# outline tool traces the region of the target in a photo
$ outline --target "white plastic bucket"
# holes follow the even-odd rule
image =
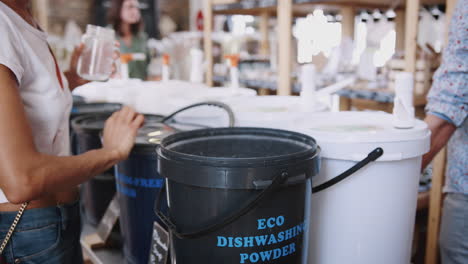
[[[91,82],[84,85],[76,88],[73,92],[74,95],[78,95],[84,97],[87,102],[104,102],[121,103],[126,105],[135,106],[136,98],[141,91],[144,86],[144,82],[138,79],[129,79],[125,80],[117,79],[111,79],[106,82]]]
[[[136,100],[135,107],[137,111],[145,113],[167,115],[179,109],[195,102],[196,100],[193,95],[209,89],[207,86],[200,84],[194,84],[186,82],[173,80],[175,81],[161,82],[144,82],[143,87],[136,96]]]
[[[256,91],[252,89],[244,88],[237,89],[233,92],[231,88],[216,87],[212,88],[205,85],[173,80],[165,82],[149,82],[136,79],[121,80],[117,79],[112,79],[106,82],[92,82],[77,88],[74,92],[75,95],[83,96],[87,102],[117,102],[134,107],[138,112],[150,114],[159,114],[166,115],[188,105],[205,101],[222,101],[228,98],[243,97],[251,97],[256,96]],[[196,116],[205,119],[213,118],[213,114],[202,110],[195,109],[178,117],[179,118],[185,117],[189,118]]]
[[[256,91],[251,89],[243,88],[239,88],[239,94],[233,95],[229,88],[225,88],[209,87],[203,84],[198,84],[181,81],[174,80],[166,82],[143,82],[141,89],[137,91],[135,107],[137,111],[145,113],[167,115],[179,109],[189,105],[206,101],[217,101],[234,96],[256,96]],[[189,119],[195,116],[204,119],[208,119],[213,117],[212,108],[208,111],[204,111],[202,106],[201,110],[197,108],[177,116],[177,119]]]
[[[188,103],[179,107],[180,108],[191,104],[210,101],[223,102],[232,98],[239,98],[239,100],[243,100],[256,97],[257,94],[255,90],[247,88],[239,88],[234,91],[230,88],[226,87],[212,87],[214,88],[198,89],[191,89],[190,92],[183,93],[178,95],[178,100],[184,100]],[[183,112],[175,118],[176,122],[201,124],[210,127],[220,127],[227,126],[229,123],[228,116],[225,111],[219,108],[217,109],[212,106],[202,106]]]
[[[240,98],[233,98],[223,101],[232,108],[236,118],[236,126],[251,127],[282,128],[289,127],[296,118],[307,116],[311,113],[316,112],[325,111],[328,109],[325,105],[315,102],[314,106],[306,109],[303,108],[303,103],[300,97],[296,96],[256,96],[258,97]]]
[[[417,204],[418,184],[420,175],[422,155],[429,151],[430,143],[430,133],[425,122],[417,121],[412,129],[397,129],[392,127],[392,115],[378,112],[340,112],[338,113],[317,113],[295,121],[296,126],[290,128],[314,137],[322,150],[322,164],[319,175],[314,178],[314,187],[331,179],[350,168],[378,146],[385,152],[380,158],[364,167],[346,179],[327,189],[312,195],[309,250],[309,263],[326,264],[348,263],[371,264],[410,264],[413,231]]]

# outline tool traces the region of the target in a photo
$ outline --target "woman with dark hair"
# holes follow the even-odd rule
[[[137,78],[145,80],[147,77],[147,69],[149,58],[147,46],[147,35],[143,31],[143,23],[138,0],[114,0],[109,14],[109,23],[113,25],[113,27],[117,34],[117,38],[120,43],[120,50],[121,54],[134,53],[144,53],[146,56],[146,60],[130,61],[128,66],[129,70],[129,78]]]

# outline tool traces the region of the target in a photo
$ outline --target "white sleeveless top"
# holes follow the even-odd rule
[[[69,118],[72,102],[72,98],[65,76],[59,71],[62,79],[63,89],[60,84],[54,59],[47,44],[47,34],[35,28],[22,19],[19,15],[0,1],[0,63],[10,69],[18,80],[20,94],[31,129],[35,145],[39,152],[56,156],[70,156],[69,131]],[[8,202],[2,191],[0,189],[0,203]]]

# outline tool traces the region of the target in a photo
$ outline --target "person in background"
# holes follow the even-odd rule
[[[444,188],[446,195],[444,200],[440,236],[440,248],[442,264],[468,264],[468,119],[468,6],[468,0],[459,0],[453,16],[449,33],[449,42],[444,52],[442,64],[435,74],[433,85],[428,96],[428,103],[426,107],[427,114],[426,121],[432,133],[431,138],[431,149],[423,158],[423,169],[427,166],[437,153],[446,145],[448,149],[446,177],[446,184]]]
[[[113,0],[111,8],[109,12],[109,23],[113,26],[120,44],[120,50],[121,54],[132,53],[142,53],[146,55],[146,60],[140,61],[129,61],[129,77],[145,80],[147,79],[147,69],[150,57],[147,45],[148,38],[145,32],[143,32],[143,23],[138,0]]]
[[[31,0],[0,0],[0,155],[0,245],[4,241],[20,209],[26,206],[24,213],[0,257],[0,263],[18,263],[79,264],[83,262],[80,241],[80,221],[78,185],[107,170],[117,163],[127,158],[133,146],[138,128],[143,124],[144,117],[128,107],[124,107],[121,111],[114,113],[106,122],[103,134],[103,147],[77,156],[70,156],[69,129],[69,118],[72,105],[71,89],[85,82],[76,75],[77,60],[83,48],[82,44],[76,51],[71,62],[71,72],[65,75],[61,71],[47,43],[47,34],[41,30],[30,11]]]

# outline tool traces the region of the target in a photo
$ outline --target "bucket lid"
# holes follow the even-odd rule
[[[72,116],[80,115],[82,114],[103,113],[112,113],[121,109],[122,108],[122,104],[118,103],[81,103],[74,105],[71,112]]]
[[[92,133],[100,133],[104,128],[106,120],[113,114],[111,113],[96,113],[83,115],[77,117],[72,120],[72,126],[73,130],[77,132]],[[163,117],[156,115],[145,115],[145,124],[150,124],[157,123],[161,121]]]
[[[226,100],[226,104],[230,106],[235,114],[236,118],[236,124],[239,126],[247,126],[277,128],[283,129],[288,127],[288,126],[294,118],[298,118],[302,116],[307,116],[311,113],[325,111],[328,107],[318,102],[315,103],[312,108],[305,112],[301,102],[301,98],[298,96],[257,96],[259,97],[239,98],[235,98]]]
[[[241,87],[237,88],[234,90],[230,87],[212,87],[203,92],[199,95],[201,100],[221,100],[225,98],[240,97],[256,97],[257,93],[254,89]]]
[[[195,125],[190,125],[173,123],[167,124],[161,123],[163,116],[153,115],[145,115],[145,124],[139,130],[136,137],[135,141],[135,145],[132,151],[135,153],[155,153],[156,146],[160,144],[163,139],[168,136],[180,131],[185,131],[197,129],[200,129],[200,127]]]
[[[255,128],[217,128],[215,129],[205,129],[178,133],[165,138],[158,149],[159,163],[159,170],[161,175],[175,181],[195,186],[215,188],[228,188],[255,189],[262,188],[262,183],[272,181],[275,177],[284,172],[288,173],[290,179],[296,178],[304,180],[316,174],[318,170],[319,154],[320,150],[314,139],[308,136],[294,132],[273,129]]]
[[[145,125],[141,128],[139,130],[135,141],[135,145],[133,149],[134,152],[141,152],[139,151],[148,152],[155,152],[156,146],[160,144],[163,138],[176,132],[177,130],[165,124],[158,122],[153,123],[151,122],[145,122]]]
[[[73,100],[73,104],[74,106],[79,104],[83,104],[86,103],[85,98],[82,96],[76,95],[74,95],[72,96]]]
[[[429,150],[430,132],[425,122],[417,120],[414,127],[409,129],[400,129],[393,127],[393,115],[381,112],[337,112],[335,113],[325,112],[323,113],[315,113],[296,121],[293,130],[301,132],[315,137],[323,150],[322,156],[333,158],[348,158],[352,160],[360,160],[366,153],[359,153],[360,146],[379,147],[384,147],[384,155],[378,160],[393,160],[421,156]],[[350,158],[351,155],[356,158]]]
[[[236,98],[227,100],[226,103],[233,108],[236,113],[256,113],[271,114],[299,112],[304,112],[301,107],[301,98],[298,96],[256,96],[258,97]],[[318,112],[325,111],[328,107],[318,102],[314,106],[314,111]]]
[[[83,133],[90,132],[94,132],[98,133],[103,130],[105,122],[112,114],[113,113],[108,113],[102,112],[104,113],[85,114],[74,117],[71,122],[72,129],[76,132],[85,132]]]

